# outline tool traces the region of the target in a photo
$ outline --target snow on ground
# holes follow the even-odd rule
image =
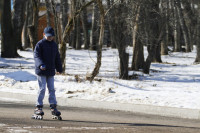
[[[93,100],[98,101],[103,101],[123,103],[129,103],[162,106],[197,109],[200,109],[200,65],[193,64],[196,54],[195,50],[190,53],[171,53],[168,55],[162,57],[163,64],[154,63],[150,66],[152,70],[149,75],[143,74],[140,72],[133,72],[140,75],[138,79],[130,80],[124,80],[118,79],[119,62],[117,49],[105,49],[103,52],[102,64],[99,75],[95,78],[100,79],[91,83],[85,79],[86,74],[91,73],[94,67],[96,59],[96,53],[95,51],[67,49],[66,70],[67,75],[55,75],[55,85],[57,98],[58,97]],[[0,58],[0,91],[8,92],[29,94],[30,98],[35,97],[38,88],[37,77],[34,73],[34,67],[33,54],[31,50],[26,51],[18,51],[22,58]],[[81,82],[76,82],[75,75],[79,76]],[[131,56],[132,49],[130,46],[129,51]],[[147,56],[146,50],[144,51],[145,57]]]

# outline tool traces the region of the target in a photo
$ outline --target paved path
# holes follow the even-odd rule
[[[145,115],[128,112],[93,109],[84,108],[70,107],[63,106],[58,108],[62,113],[63,121],[60,121],[51,119],[49,108],[47,107],[44,108],[45,115],[43,120],[34,120],[30,119],[33,112],[34,108],[32,104],[24,104],[0,101],[0,132],[5,133],[9,132],[14,133],[24,133],[22,132],[29,133],[48,132],[52,133],[59,132],[63,133],[67,132],[94,133],[102,132],[129,133],[170,133],[196,133],[200,132],[200,120],[179,119],[177,118],[164,117],[152,115]]]
[[[183,118],[194,119],[200,120],[200,110],[198,109],[175,108],[171,107],[160,106],[144,105],[140,105],[132,103],[133,104],[119,103],[115,103],[103,101],[94,101],[88,100],[74,99],[61,97],[57,97],[58,105],[71,107],[75,107],[88,108],[113,110],[124,111],[128,111],[134,113],[140,113],[153,115],[157,115],[169,117]],[[36,100],[36,95],[32,94],[13,93],[11,92],[0,92],[0,100],[11,101],[19,101],[28,104],[34,104]],[[44,101],[45,104],[48,103],[48,95],[45,96]]]

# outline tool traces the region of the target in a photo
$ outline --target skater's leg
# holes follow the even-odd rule
[[[42,109],[44,107],[40,105],[37,105],[34,111],[34,113],[31,118],[33,119],[42,120],[43,118],[44,113]]]
[[[61,113],[61,112],[57,110],[56,106],[57,106],[56,96],[55,95],[54,80],[54,76],[51,76],[47,77],[47,85],[49,92],[49,102],[51,110],[52,116],[53,114],[53,119],[63,120],[62,119],[61,115],[60,117]]]
[[[48,76],[47,79],[47,85],[49,92],[49,102],[50,106],[51,104],[55,104],[56,106],[57,103],[55,94],[54,81],[54,76]]]
[[[43,100],[45,95],[46,87],[46,76],[38,76],[38,81],[39,87],[37,99],[36,106],[39,105],[41,105],[42,107],[43,103]]]
[[[57,108],[57,105],[55,104],[50,104],[51,111],[52,115],[59,116],[61,115],[61,112],[57,110],[56,106]]]
[[[34,114],[43,116],[44,114],[43,109],[42,111],[43,106],[39,105],[37,105],[35,109]]]

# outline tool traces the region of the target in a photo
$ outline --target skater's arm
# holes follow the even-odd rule
[[[34,58],[36,67],[40,68],[42,65],[45,65],[42,59],[42,53],[41,42],[38,42],[35,47],[34,52]]]
[[[59,52],[57,47],[57,51],[56,49],[57,52],[56,55],[55,64],[57,73],[61,74],[62,72],[62,65]]]

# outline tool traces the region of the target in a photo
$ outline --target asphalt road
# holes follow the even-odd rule
[[[17,103],[11,103],[0,101],[0,133],[37,133],[44,132],[53,133],[57,132],[62,133],[71,132],[76,133],[74,132],[85,133],[105,133],[103,132],[110,133],[200,133],[200,120],[193,120],[173,118],[156,116],[150,115],[136,114],[128,112],[114,111],[105,110],[89,109],[83,108],[61,107],[57,108],[62,112],[62,116],[63,120],[61,121],[51,119],[51,114],[49,108],[47,107],[44,108],[45,115],[43,120],[34,120],[30,118],[33,113],[34,105],[23,104]]]

